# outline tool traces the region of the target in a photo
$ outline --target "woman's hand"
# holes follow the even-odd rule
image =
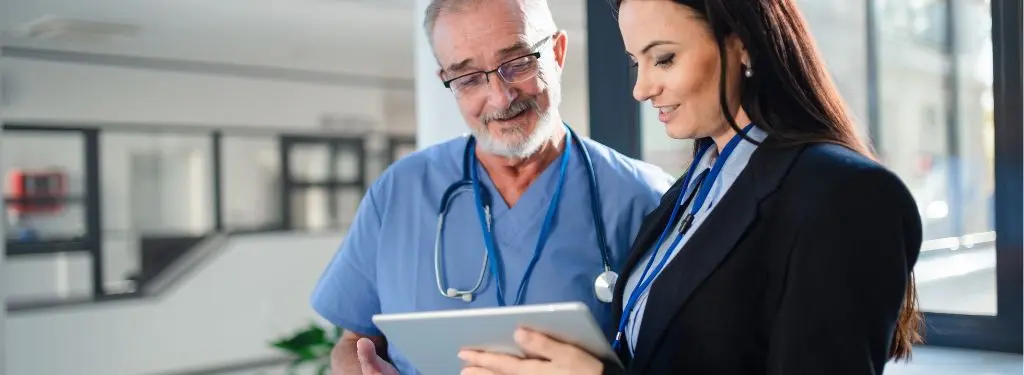
[[[562,374],[583,375],[601,375],[604,367],[602,362],[588,353],[574,346],[559,342],[543,334],[519,328],[514,335],[514,339],[528,355],[539,359],[524,359],[502,354],[466,350],[459,352],[459,357],[468,363],[460,374],[465,375],[533,375],[537,374],[554,375]]]

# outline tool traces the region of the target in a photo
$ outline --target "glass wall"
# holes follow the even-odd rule
[[[87,208],[88,172],[83,156],[86,152],[86,137],[79,131],[4,131],[3,145],[0,149],[0,173],[2,177],[3,215],[2,240],[6,249],[5,280],[18,280],[5,286],[7,301],[33,301],[83,297],[93,294],[88,281],[93,271],[88,254],[90,233]],[[64,251],[59,254],[51,249]]]
[[[287,229],[298,229],[320,231],[342,229],[350,225],[366,187],[366,170],[367,154],[364,140],[360,138],[322,137],[318,138],[300,137],[286,137],[283,142],[284,159],[286,163],[283,173],[285,177],[283,194],[288,198],[284,202],[286,217],[285,225]]]
[[[989,4],[986,0],[924,1],[898,0],[877,0],[875,12],[878,18],[879,114],[878,150],[885,163],[899,174],[909,186],[918,203],[924,226],[924,243],[920,260],[916,270],[922,307],[927,311],[972,314],[996,315],[996,299],[994,208],[994,136],[992,82],[992,55]]]
[[[222,158],[221,177],[223,190],[221,203],[225,228],[232,230],[254,230],[279,227],[282,221],[281,206],[281,169],[280,143],[276,135],[259,136],[239,135],[225,135],[222,139]]]
[[[0,160],[2,160],[3,194],[6,203],[4,232],[9,239],[17,243],[30,243],[38,241],[80,241],[86,234],[84,197],[86,189],[85,167],[82,157],[84,153],[84,136],[75,132],[46,132],[20,131],[6,133],[4,145],[0,150]]]
[[[833,78],[864,133],[872,140],[881,159],[904,180],[917,200],[924,225],[924,244],[916,272],[922,308],[931,312],[983,315],[996,314],[993,118],[991,17],[989,0],[954,0],[952,10],[947,0],[888,0],[852,1],[802,0],[798,2]],[[679,177],[690,163],[691,141],[669,140],[650,103],[641,103],[642,157]],[[877,67],[877,82],[873,82],[869,69]],[[866,11],[873,3],[873,23]]]
[[[143,254],[145,241],[153,239],[200,237],[213,230],[212,143],[209,134],[176,134],[141,132],[100,132],[100,167],[103,221],[103,253],[106,283],[109,292],[131,292],[136,285],[132,280],[139,277],[146,257],[151,255]]]

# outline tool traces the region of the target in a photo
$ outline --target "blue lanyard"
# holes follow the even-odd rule
[[[633,309],[643,293],[650,285],[660,272],[667,262],[674,249],[688,231],[697,212],[702,208],[709,193],[724,166],[726,161],[743,137],[738,133],[726,145],[710,170],[705,170],[696,177],[696,185],[690,188],[691,178],[706,151],[714,144],[708,142],[699,150],[683,178],[684,186],[677,199],[669,220],[652,250],[657,254],[676,218],[685,197],[693,198],[693,192],[687,193],[690,189],[696,189],[696,196],[690,207],[690,212],[683,217],[679,233],[648,277],[648,273],[655,259],[653,253],[648,261],[637,285],[633,290],[622,313],[613,348],[617,350],[621,343],[623,334]],[[749,125],[742,130],[745,134],[753,125]]]
[[[491,272],[495,277],[497,293],[497,301],[499,306],[506,306],[503,283],[504,279],[503,268],[499,259],[494,241],[493,224],[491,220],[491,214],[489,205],[485,206],[480,198],[479,183],[477,176],[477,161],[474,153],[470,153],[470,175],[476,201],[476,207],[484,237],[485,246],[488,256],[492,261],[488,262]],[[564,151],[560,162],[559,181],[547,211],[533,255],[520,282],[518,291],[513,304],[518,305],[522,304],[528,282],[533,269],[538,261],[545,243],[550,233],[553,219],[557,210],[559,199],[564,185],[567,166],[572,150],[571,139],[568,130],[565,138]]]

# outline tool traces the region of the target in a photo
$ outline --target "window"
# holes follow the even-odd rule
[[[986,315],[996,315],[996,268],[994,206],[994,139],[991,35],[988,2],[972,0],[954,0],[956,35],[948,36],[947,1],[884,0],[878,3],[879,95],[880,130],[878,150],[887,164],[905,180],[918,202],[924,226],[924,244],[916,271],[922,309],[934,312]],[[912,22],[886,10],[900,8],[910,15]]]
[[[332,230],[345,228],[350,224],[363,193],[366,189],[366,149],[362,138],[330,138],[284,137],[283,144],[285,165],[283,186],[284,226],[289,229],[322,230]]]
[[[222,139],[222,166],[221,170],[222,186],[222,209],[224,225],[228,230],[254,230],[280,227],[282,221],[281,208],[281,196],[282,174],[279,139],[274,136],[245,136],[225,135]]]
[[[7,131],[0,158],[2,162],[3,194],[5,201],[5,231],[7,238],[17,243],[30,243],[42,241],[81,241],[86,235],[85,210],[84,199],[86,188],[86,177],[83,159],[84,151],[84,137],[76,132]]]

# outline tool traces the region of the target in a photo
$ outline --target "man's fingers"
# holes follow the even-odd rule
[[[560,342],[551,338],[546,335],[522,328],[516,331],[514,335],[515,340],[530,356],[537,356],[555,362],[564,362],[577,360],[585,356],[584,352],[574,346]]]
[[[371,362],[368,360],[372,359],[376,355],[376,351],[374,343],[370,339],[366,338],[361,338],[356,342],[357,354],[361,362]]]
[[[361,367],[361,371],[363,375],[375,375],[382,374],[383,370],[379,367],[375,346],[371,340],[367,338],[360,338],[356,344],[357,354]]]

